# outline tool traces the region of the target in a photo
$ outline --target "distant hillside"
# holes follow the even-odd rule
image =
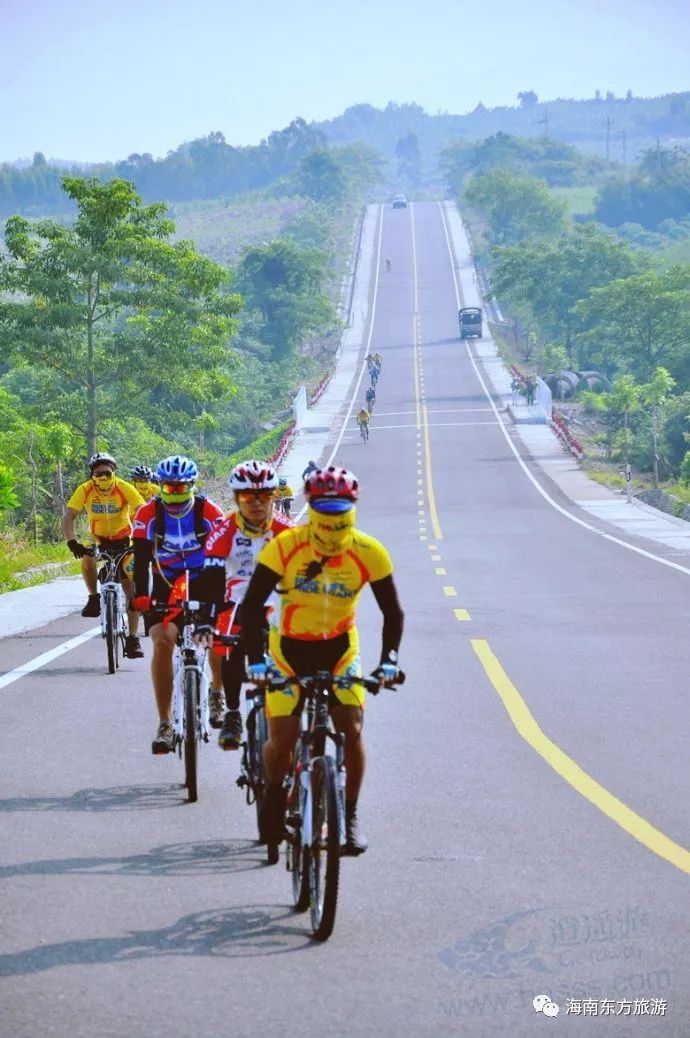
[[[486,108],[480,104],[468,115],[428,114],[417,104],[389,104],[381,110],[364,103],[352,106],[335,119],[319,123],[297,119],[255,147],[233,147],[219,131],[183,144],[160,160],[147,153],[133,154],[116,163],[71,167],[73,173],[97,174],[107,179],[116,176],[132,180],[146,200],[165,199],[174,203],[234,196],[266,188],[283,196],[293,190],[291,180],[307,155],[324,145],[345,146],[361,143],[381,154],[388,165],[383,178],[393,184],[402,172],[406,188],[442,191],[445,183],[439,165],[440,153],[451,144],[482,140],[501,132],[523,138],[549,137],[555,141],[573,145],[589,155],[632,164],[640,152],[656,143],[690,145],[690,91],[655,98],[607,97],[588,100],[558,99],[542,103],[532,91],[525,91],[515,107]],[[64,198],[60,187],[61,165],[37,152],[30,166],[21,169],[6,163],[0,167],[0,217],[21,211],[33,215],[64,210]]]
[[[433,174],[441,150],[452,142],[482,139],[501,132],[523,137],[547,136],[574,145],[590,154],[606,157],[607,141],[611,160],[632,162],[640,150],[650,146],[657,140],[690,145],[690,91],[653,98],[616,98],[611,95],[589,100],[558,99],[541,103],[532,92],[526,92],[522,103],[514,107],[485,108],[481,103],[470,113],[463,115],[444,113],[429,115],[417,104],[398,105],[391,103],[381,110],[366,104],[353,105],[337,118],[312,125],[324,133],[329,143],[346,143],[357,140],[376,147],[390,159],[394,159],[396,142],[409,131],[417,135],[426,171]]]

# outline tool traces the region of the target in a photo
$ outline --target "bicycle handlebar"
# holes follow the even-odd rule
[[[329,672],[321,672],[314,675],[307,675],[281,678],[277,680],[271,680],[263,687],[268,691],[278,691],[292,685],[298,686],[309,695],[314,692],[315,686],[326,683],[348,687],[354,684],[359,684],[372,694],[376,695],[380,692],[382,687],[376,678],[363,676],[346,677],[334,675]],[[392,688],[405,683],[405,672],[399,671],[394,683],[382,686],[386,688]]]

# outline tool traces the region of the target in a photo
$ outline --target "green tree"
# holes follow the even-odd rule
[[[542,238],[552,237],[566,231],[566,205],[551,195],[544,181],[532,177],[521,179],[502,169],[471,178],[465,190],[465,199],[468,204],[482,213],[487,225],[489,239],[493,244],[506,245],[537,237]]]
[[[619,376],[613,382],[609,406],[612,412],[623,416],[624,444],[624,462],[627,472],[629,461],[629,417],[639,406],[640,397],[639,388],[633,376],[627,373]]]
[[[14,491],[15,478],[12,470],[0,462],[0,516],[7,511],[18,507],[19,501]]]
[[[310,334],[325,330],[335,322],[335,313],[324,293],[326,273],[326,256],[317,249],[301,249],[295,241],[278,239],[267,245],[249,248],[245,252],[237,272],[237,283],[244,296],[249,319],[255,314],[259,320],[254,325],[254,332],[261,341],[270,347],[273,359],[280,361],[288,357]]]
[[[414,132],[410,131],[396,141],[395,151],[398,175],[412,185],[418,185],[421,179],[422,162],[421,153],[418,137]]]
[[[586,337],[606,344],[610,359],[622,367],[627,367],[642,381],[650,381],[657,367],[665,365],[685,389],[690,379],[690,266],[680,266],[661,273],[652,271],[613,280],[601,287],[591,289],[588,297],[576,304],[575,313],[591,325]]]
[[[65,193],[76,203],[79,214],[70,228],[49,219],[31,223],[19,215],[8,219],[5,234],[7,254],[0,262],[0,345],[17,360],[57,370],[80,403],[71,416],[72,426],[85,435],[88,453],[96,449],[103,393],[115,386],[124,408],[130,396],[144,395],[154,387],[189,381],[198,373],[221,369],[227,358],[241,299],[229,293],[227,271],[199,254],[190,242],[169,243],[174,227],[163,202],[145,207],[131,182],[115,179],[104,185],[97,178],[62,177]]]
[[[318,203],[335,206],[341,205],[345,197],[347,189],[346,178],[343,168],[334,155],[326,148],[319,148],[312,151],[301,160],[296,176],[297,187],[300,193]]]
[[[656,370],[650,382],[640,388],[640,398],[642,402],[650,407],[652,438],[652,467],[654,486],[658,488],[659,482],[659,430],[664,408],[670,396],[675,385],[675,381],[665,367],[659,366]]]
[[[508,247],[498,248],[494,251],[496,268],[492,280],[492,288],[496,295],[527,307],[548,335],[563,342],[568,353],[573,353],[576,332],[583,319],[578,313],[577,305],[593,288],[603,286],[615,278],[623,278],[639,270],[641,261],[629,246],[586,226],[577,226],[573,233],[544,241],[531,241]]]

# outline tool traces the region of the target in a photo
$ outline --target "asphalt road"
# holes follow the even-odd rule
[[[688,871],[690,867],[687,680],[690,652],[685,634],[689,577],[591,534],[552,509],[529,482],[512,452],[457,330],[452,267],[439,205],[382,210],[380,265],[371,347],[384,356],[370,441],[362,445],[350,419],[336,458],[362,478],[358,525],[385,541],[394,558],[407,624],[401,654],[407,685],[367,704],[369,766],[361,810],[372,845],[365,856],[344,862],[335,935],[323,946],[311,942],[306,918],[291,912],[289,878],[282,867],[267,868],[253,839],[253,817],[234,785],[238,759],[210,745],[202,749],[200,802],[185,804],[178,760],[149,755],[155,720],[146,661],[127,661],[117,677],[105,677],[103,644],[96,638],[3,690],[2,917],[0,940],[0,1032],[4,1038],[253,1035],[279,1036],[299,1029],[326,1035],[532,1036],[550,1029],[586,1034],[686,1036],[690,1031]],[[2,643],[3,668],[10,669],[93,625],[72,616]],[[359,612],[366,667],[378,659],[380,621],[368,591]],[[557,1021],[534,1012],[531,999],[543,992],[561,1007]]]

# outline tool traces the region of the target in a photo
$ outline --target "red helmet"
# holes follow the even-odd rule
[[[356,501],[359,495],[359,485],[356,476],[348,470],[332,466],[327,469],[314,469],[306,478],[304,484],[304,493],[307,498],[330,497],[338,497]]]

